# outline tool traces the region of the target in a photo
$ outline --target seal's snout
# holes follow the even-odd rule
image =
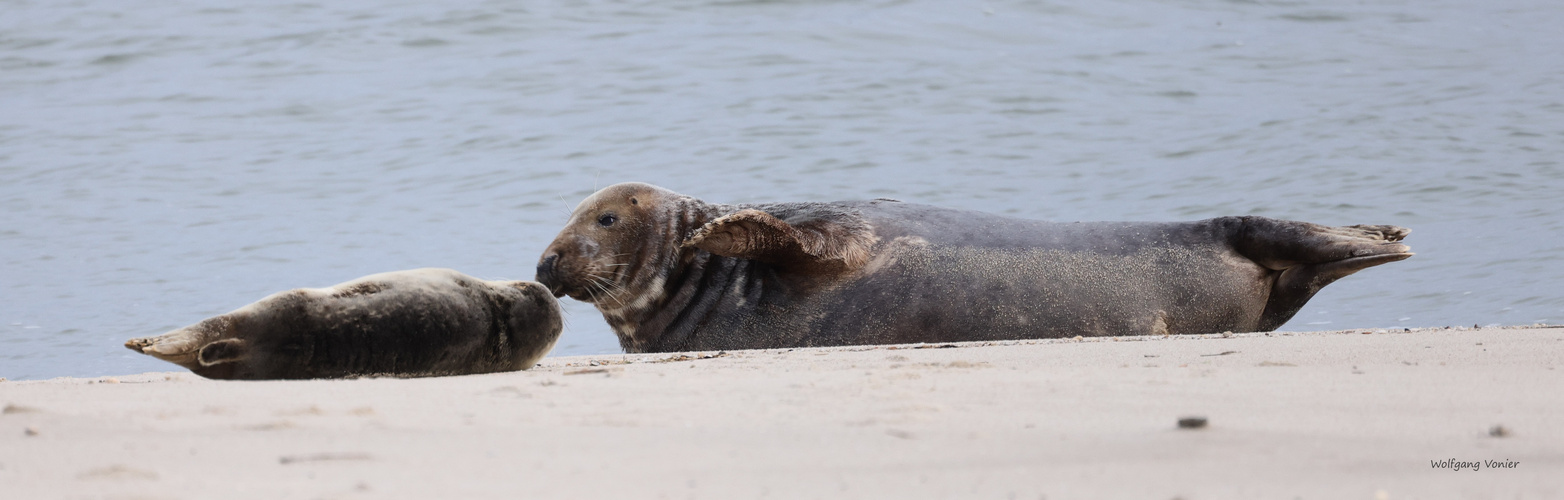
[[[540,259],[536,272],[536,276],[540,278],[554,274],[554,270],[559,257],[559,253],[549,253]]]
[[[539,261],[534,280],[546,287],[555,297],[560,297],[564,295],[563,284],[559,278],[557,267],[559,256],[558,252],[549,252]]]

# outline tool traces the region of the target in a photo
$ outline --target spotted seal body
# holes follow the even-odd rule
[[[417,377],[523,370],[532,366],[552,348],[561,330],[561,318],[557,302],[544,286],[528,281],[485,281],[447,269],[422,269],[376,274],[323,289],[298,289],[275,294],[239,309],[160,336],[128,340],[126,347],[182,366],[203,377],[218,379],[295,379],[376,376]]]
[[[604,315],[627,352],[648,352],[1094,336],[1269,331],[1289,320],[1320,288],[1357,270],[1410,257],[1409,247],[1398,243],[1409,231],[1395,226],[1364,225],[1337,227],[1259,217],[1224,217],[1192,222],[1044,222],[886,200],[748,205],[710,204],[651,185],[632,183],[607,187],[580,203],[566,227],[540,257],[537,279],[556,293],[593,303]]]

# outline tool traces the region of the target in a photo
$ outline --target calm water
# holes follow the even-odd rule
[[[120,347],[125,338],[162,333],[288,288],[325,286],[375,272],[429,266],[450,267],[485,278],[531,279],[534,261],[577,201],[601,185],[640,179],[720,203],[885,197],[1053,220],[1179,220],[1249,213],[1334,224],[1387,223],[1409,226],[1416,258],[1357,274],[1322,291],[1284,330],[1564,322],[1564,34],[1564,4],[1556,0],[1294,1],[946,1],[330,2],[65,1],[0,1],[0,376],[13,379],[106,375],[178,368]],[[567,299],[568,324],[555,355],[617,352],[617,343],[596,311]]]

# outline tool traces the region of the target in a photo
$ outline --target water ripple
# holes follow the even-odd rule
[[[1520,0],[1483,5],[1445,0],[1404,5],[1287,1],[1153,2],[713,1],[442,4],[412,1],[279,4],[254,0],[206,4],[136,1],[109,3],[11,2],[0,20],[0,110],[0,305],[0,375],[10,379],[99,375],[168,368],[120,349],[122,339],[164,331],[289,288],[326,285],[390,269],[445,265],[477,275],[523,277],[578,199],[608,183],[641,179],[723,203],[887,197],[1052,220],[1177,220],[1249,213],[1338,224],[1389,223],[1411,226],[1418,257],[1341,281],[1319,295],[1289,328],[1511,323],[1563,317],[1564,230],[1556,194],[1564,189],[1564,100],[1559,73],[1564,5]],[[612,352],[618,347],[594,311],[570,303],[571,324],[557,354]]]

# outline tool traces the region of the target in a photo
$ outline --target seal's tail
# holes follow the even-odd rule
[[[1260,217],[1237,217],[1233,243],[1240,254],[1277,273],[1268,302],[1259,324],[1259,331],[1274,330],[1292,317],[1319,290],[1333,282],[1363,269],[1408,258],[1414,255],[1408,246],[1399,242],[1410,233],[1410,229],[1389,225],[1358,225],[1338,227]]]

